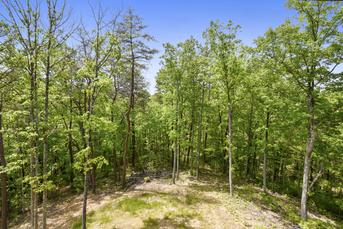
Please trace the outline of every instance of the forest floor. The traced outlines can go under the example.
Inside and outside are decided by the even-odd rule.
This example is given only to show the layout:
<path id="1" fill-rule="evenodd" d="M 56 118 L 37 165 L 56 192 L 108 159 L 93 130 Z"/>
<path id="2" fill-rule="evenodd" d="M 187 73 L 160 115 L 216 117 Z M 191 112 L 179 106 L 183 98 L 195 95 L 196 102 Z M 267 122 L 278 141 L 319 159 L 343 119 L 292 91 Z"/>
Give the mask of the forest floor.
<path id="1" fill-rule="evenodd" d="M 265 194 L 260 188 L 250 185 L 235 186 L 235 195 L 231 198 L 228 193 L 227 188 L 222 179 L 208 175 L 204 176 L 198 181 L 188 174 L 182 173 L 176 184 L 171 184 L 171 178 L 153 179 L 149 182 L 144 182 L 133 186 L 125 192 L 114 191 L 110 189 L 97 195 L 89 194 L 87 224 L 88 228 L 104 229 L 125 228 L 130 229 L 147 228 L 151 229 L 158 228 L 216 228 L 220 229 L 231 228 L 340 228 L 339 223 L 319 214 L 310 214 L 310 220 L 305 223 L 301 221 L 298 215 L 299 210 L 297 201 L 287 196 L 269 192 Z M 66 197 L 49 205 L 48 228 L 81 228 L 82 195 Z M 25 223 L 13 227 L 15 228 L 28 228 L 27 219 Z"/>

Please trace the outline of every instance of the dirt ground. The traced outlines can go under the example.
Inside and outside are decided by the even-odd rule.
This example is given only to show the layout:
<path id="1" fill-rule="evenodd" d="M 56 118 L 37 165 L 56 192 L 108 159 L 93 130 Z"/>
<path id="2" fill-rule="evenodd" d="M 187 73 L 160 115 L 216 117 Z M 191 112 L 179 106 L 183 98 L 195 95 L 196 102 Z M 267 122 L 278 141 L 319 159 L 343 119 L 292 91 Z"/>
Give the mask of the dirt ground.
<path id="1" fill-rule="evenodd" d="M 232 229 L 239 228 L 297 228 L 294 224 L 286 220 L 280 215 L 271 210 L 259 205 L 253 201 L 249 201 L 236 194 L 230 197 L 227 191 L 227 186 L 221 184 L 219 180 L 212 179 L 208 180 L 197 181 L 187 174 L 181 174 L 180 178 L 176 184 L 171 184 L 170 179 L 152 179 L 150 182 L 142 183 L 132 187 L 127 192 L 120 192 L 108 191 L 94 195 L 90 194 L 88 204 L 87 228 L 106 229 L 120 228 L 124 229 L 147 228 L 189 228 L 224 229 L 228 228 Z M 68 228 L 81 228 L 81 223 L 82 195 L 77 196 L 70 196 L 67 198 L 56 202 L 49 207 L 48 220 L 48 227 L 57 229 Z M 27 222 L 20 225 L 12 228 L 30 228 Z M 237 186 L 236 193 L 242 192 Z"/>

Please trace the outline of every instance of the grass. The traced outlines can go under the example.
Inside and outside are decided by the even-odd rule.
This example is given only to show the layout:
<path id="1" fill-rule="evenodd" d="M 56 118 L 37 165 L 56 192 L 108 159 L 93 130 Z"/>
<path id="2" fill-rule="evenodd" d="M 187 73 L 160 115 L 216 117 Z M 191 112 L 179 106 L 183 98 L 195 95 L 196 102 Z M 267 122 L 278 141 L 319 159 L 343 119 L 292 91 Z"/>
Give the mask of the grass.
<path id="1" fill-rule="evenodd" d="M 82 228 L 82 217 L 80 217 L 76 219 L 73 224 L 71 228 L 74 229 L 78 229 Z M 94 217 L 95 213 L 96 212 L 92 211 L 87 214 L 86 222 L 87 226 L 90 224 L 94 222 Z"/>
<path id="2" fill-rule="evenodd" d="M 128 212 L 132 214 L 137 214 L 137 212 L 142 211 L 140 210 L 155 208 L 160 206 L 160 203 L 158 202 L 148 202 L 139 198 L 140 197 L 132 197 L 130 198 L 126 198 L 122 200 L 118 203 L 118 208 L 124 211 Z"/>
<path id="3" fill-rule="evenodd" d="M 185 204 L 188 205 L 194 205 L 198 203 L 201 203 L 202 201 L 202 199 L 198 197 L 195 193 L 191 193 L 193 194 L 186 194 L 185 199 Z"/>
<path id="4" fill-rule="evenodd" d="M 134 228 L 151 228 L 151 229 L 164 227 L 179 228 L 189 228 L 196 222 L 204 228 L 211 228 L 212 224 L 208 220 L 210 216 L 207 215 L 207 211 L 199 211 L 200 203 L 202 208 L 211 209 L 217 209 L 220 205 L 227 211 L 226 215 L 229 215 L 239 223 L 244 226 L 258 229 L 269 228 L 278 228 L 280 221 L 267 224 L 265 215 L 257 211 L 264 211 L 266 215 L 268 211 L 273 211 L 283 219 L 285 223 L 289 222 L 289 228 L 298 225 L 303 229 L 326 229 L 337 228 L 337 224 L 322 219 L 312 218 L 307 221 L 302 221 L 298 213 L 298 200 L 285 195 L 281 195 L 273 193 L 265 193 L 261 189 L 249 184 L 244 184 L 235 186 L 235 196 L 230 198 L 227 193 L 227 187 L 223 185 L 206 182 L 201 183 L 195 182 L 189 185 L 183 192 L 175 192 L 149 191 L 136 194 L 132 196 L 123 197 L 109 202 L 94 212 L 90 212 L 87 216 L 87 225 L 91 228 L 107 228 L 114 228 L 114 226 L 122 225 L 118 220 L 135 223 Z M 72 229 L 81 228 L 81 218 L 77 218 L 73 224 Z M 248 208 L 252 203 L 255 207 L 251 210 Z M 255 215 L 251 216 L 250 212 L 255 210 Z"/>
<path id="5" fill-rule="evenodd" d="M 330 222 L 326 222 L 322 220 L 314 218 L 311 218 L 304 222 L 299 215 L 298 201 L 285 195 L 283 196 L 277 196 L 270 194 L 264 192 L 258 189 L 251 185 L 242 185 L 240 189 L 238 189 L 238 195 L 245 200 L 253 202 L 259 206 L 265 209 L 271 210 L 279 215 L 284 219 L 296 225 L 300 225 L 304 229 L 333 229 L 338 226 Z"/>
<path id="6" fill-rule="evenodd" d="M 153 218 L 149 217 L 150 218 L 146 219 L 143 221 L 144 225 L 143 229 L 156 229 L 160 228 L 160 219 Z"/>

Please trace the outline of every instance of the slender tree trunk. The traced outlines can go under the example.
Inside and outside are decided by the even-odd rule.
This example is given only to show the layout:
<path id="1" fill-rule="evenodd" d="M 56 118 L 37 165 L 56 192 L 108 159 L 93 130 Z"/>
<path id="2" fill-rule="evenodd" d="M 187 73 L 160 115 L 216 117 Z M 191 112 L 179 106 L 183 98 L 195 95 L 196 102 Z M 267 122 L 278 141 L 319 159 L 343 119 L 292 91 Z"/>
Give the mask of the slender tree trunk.
<path id="1" fill-rule="evenodd" d="M 137 158 L 135 157 L 137 156 L 136 153 L 136 143 L 135 128 L 134 115 L 133 113 L 132 123 L 131 121 L 132 127 L 132 132 L 131 130 L 132 136 L 131 135 L 132 143 L 132 159 L 131 161 L 133 169 L 135 169 L 136 163 Z"/>
<path id="2" fill-rule="evenodd" d="M 194 122 L 195 116 L 194 118 L 195 114 L 194 115 L 195 111 L 195 108 L 194 103 L 192 103 L 192 107 L 191 120 L 191 132 L 190 132 L 191 134 L 189 152 L 190 150 L 191 163 L 190 161 L 191 165 L 191 171 L 193 171 L 193 159 L 194 155 L 193 157 L 194 145 Z"/>
<path id="3" fill-rule="evenodd" d="M 197 163 L 196 178 L 198 181 L 199 177 L 199 173 L 200 161 L 200 156 L 202 137 L 202 117 L 203 113 L 204 99 L 204 85 L 202 89 L 201 106 L 199 120 L 198 132 L 198 136 L 197 153 Z"/>
<path id="4" fill-rule="evenodd" d="M 6 172 L 2 172 L 4 173 L 1 173 L 1 200 L 2 198 L 1 205 L 1 228 L 3 229 L 7 229 L 8 227 L 8 215 L 9 217 L 8 210 L 8 190 L 7 192 L 8 184 L 8 177 Z M 3 103 L 3 99 L 1 94 L 0 103 L 0 164 L 4 169 L 6 166 L 6 162 L 4 148 L 4 142 L 2 130 L 3 123 L 2 122 Z"/>
<path id="5" fill-rule="evenodd" d="M 252 173 L 250 165 L 254 163 L 253 160 L 254 159 L 251 154 L 252 154 L 253 136 L 253 100 L 251 97 L 251 102 L 249 115 L 248 120 L 248 128 L 247 132 L 248 138 L 248 150 L 247 148 L 248 153 L 246 165 L 246 176 L 248 180 L 250 178 Z"/>
<path id="6" fill-rule="evenodd" d="M 86 229 L 87 206 L 88 192 L 88 183 L 90 179 L 90 172 L 87 170 L 89 169 L 87 165 L 85 166 L 84 167 L 84 186 L 83 197 L 82 216 L 82 229 Z M 90 92 L 88 96 L 86 94 L 85 99 L 85 107 L 87 110 L 87 118 L 88 126 L 90 126 L 92 111 L 91 103 L 91 99 Z M 92 138 L 91 137 L 91 128 L 89 127 L 87 128 L 88 136 L 88 137 L 86 141 L 86 149 L 91 151 Z M 87 164 L 89 159 L 88 157 L 88 153 L 86 154 L 84 158 L 84 163 Z M 90 87 L 90 83 L 89 82 L 88 87 Z"/>
<path id="7" fill-rule="evenodd" d="M 88 172 L 85 172 L 84 177 L 84 184 L 83 199 L 82 216 L 82 229 L 86 229 L 87 228 L 86 223 L 87 219 L 86 221 L 87 213 L 87 205 L 88 189 Z"/>
<path id="8" fill-rule="evenodd" d="M 231 197 L 233 194 L 232 177 L 232 106 L 233 105 L 229 104 L 228 117 L 228 145 L 229 163 L 229 191 Z"/>
<path id="9" fill-rule="evenodd" d="M 124 147 L 123 156 L 122 160 L 123 159 L 122 180 L 122 184 L 123 188 L 125 186 L 126 178 L 127 159 L 127 157 L 129 149 L 129 139 L 131 130 L 130 113 L 129 113 L 131 109 L 130 107 L 126 114 L 127 128 L 127 132 L 125 138 Z"/>
<path id="10" fill-rule="evenodd" d="M 270 113 L 267 109 L 266 118 L 265 135 L 265 147 L 263 159 L 263 189 L 266 193 L 267 187 L 267 183 L 266 185 L 267 179 L 267 163 L 268 145 L 268 141 L 269 125 Z"/>
<path id="11" fill-rule="evenodd" d="M 71 123 L 71 119 L 70 121 L 68 137 L 68 148 L 70 163 L 70 171 L 69 180 L 71 188 L 73 189 L 74 185 L 74 171 L 73 167 L 74 163 L 74 155 L 72 147 L 72 134 L 70 133 L 71 129 L 72 121 Z"/>
<path id="12" fill-rule="evenodd" d="M 92 167 L 90 174 L 91 176 L 90 175 L 91 181 L 92 193 L 95 194 L 96 192 L 96 165 L 93 164 Z M 95 158 L 94 148 L 92 135 L 92 131 L 90 129 L 89 136 L 89 145 L 91 153 L 91 158 Z"/>
<path id="13" fill-rule="evenodd" d="M 308 133 L 306 150 L 304 158 L 304 165 L 303 182 L 301 200 L 301 208 L 300 212 L 301 214 L 301 218 L 305 220 L 307 219 L 307 201 L 308 193 L 309 177 L 311 162 L 311 156 L 313 151 L 315 138 L 315 130 L 314 109 L 314 83 L 313 81 L 308 84 L 307 102 L 308 116 L 309 114 L 308 125 Z"/>
<path id="14" fill-rule="evenodd" d="M 131 73 L 130 90 L 130 94 L 128 111 L 126 112 L 127 130 L 125 138 L 123 154 L 123 165 L 122 182 L 122 186 L 125 186 L 126 178 L 127 160 L 129 148 L 129 141 L 131 133 L 131 119 L 130 115 L 132 110 L 134 106 L 134 95 L 135 75 L 135 59 L 133 47 L 132 38 L 131 39 L 131 44 L 130 42 L 131 52 Z"/>
<path id="15" fill-rule="evenodd" d="M 204 130 L 205 134 L 204 140 L 203 153 L 203 160 L 206 165 L 207 160 L 206 159 L 206 154 L 207 144 L 208 134 L 205 126 L 205 132 Z M 203 122 L 206 123 L 206 122 L 207 121 Z"/>
<path id="16" fill-rule="evenodd" d="M 178 168 L 178 161 L 177 163 L 178 157 L 178 153 L 179 141 L 178 143 L 179 135 L 178 129 L 179 130 L 178 124 L 179 120 L 179 87 L 177 84 L 176 93 L 176 105 L 175 122 L 175 128 L 176 136 L 174 144 L 175 144 L 174 147 L 173 164 L 173 172 L 172 176 L 173 184 L 175 184 L 175 179 L 177 178 Z"/>
<path id="17" fill-rule="evenodd" d="M 35 127 L 35 131 L 37 135 L 35 138 L 35 175 L 39 177 L 39 157 L 37 144 L 38 142 L 38 134 L 39 120 L 38 99 L 38 81 L 37 77 L 38 55 L 38 17 L 34 25 L 34 48 L 35 46 L 34 55 L 34 75 L 34 101 L 35 107 L 34 111 Z M 34 215 L 35 221 L 35 229 L 38 229 L 39 225 L 38 216 L 38 195 L 36 191 L 35 194 L 35 204 L 34 202 L 35 208 L 35 217 Z"/>
<path id="18" fill-rule="evenodd" d="M 31 67 L 30 72 L 30 123 L 31 127 L 33 127 L 34 119 L 34 109 L 35 111 L 34 104 L 34 90 L 35 86 L 33 72 L 32 74 L 33 63 L 31 63 L 30 66 Z M 32 183 L 30 186 L 30 220 L 31 228 L 35 228 L 35 195 Z M 36 149 L 35 144 L 36 144 L 34 139 L 32 137 L 31 141 L 30 160 L 30 176 L 33 178 L 35 175 L 35 169 L 34 171 L 35 165 L 35 151 Z"/>
<path id="19" fill-rule="evenodd" d="M 176 167 L 176 178 L 179 179 L 179 175 L 180 169 L 179 171 L 180 161 L 180 144 L 179 139 L 178 137 L 177 151 L 177 155 L 176 153 L 177 158 L 176 161 L 177 159 L 176 164 L 177 162 Z"/>
<path id="20" fill-rule="evenodd" d="M 47 183 L 47 166 L 49 146 L 48 145 L 48 127 L 49 105 L 49 94 L 50 72 L 50 60 L 51 38 L 52 34 L 51 36 L 52 31 L 51 30 L 51 25 L 50 28 L 48 36 L 49 36 L 48 41 L 46 66 L 45 83 L 45 90 L 44 111 L 44 139 L 43 160 L 43 183 Z M 44 187 L 43 194 L 43 223 L 42 228 L 45 229 L 47 228 L 47 191 Z M 49 8 L 49 13 L 50 11 L 50 2 L 48 2 Z"/>
<path id="21" fill-rule="evenodd" d="M 72 143 L 72 126 L 73 122 L 72 115 L 73 105 L 71 96 L 70 94 L 69 103 L 69 113 L 70 111 L 69 118 L 68 135 L 68 148 L 70 163 L 70 185 L 73 190 L 74 184 L 74 167 L 73 169 L 74 163 L 74 157 Z"/>
<path id="22" fill-rule="evenodd" d="M 175 146 L 173 152 L 173 167 L 172 178 L 173 184 L 175 184 L 176 174 L 176 162 L 177 158 L 176 154 L 177 150 L 177 141 L 174 142 Z"/>
<path id="23" fill-rule="evenodd" d="M 180 167 L 180 157 L 181 149 L 180 151 L 181 147 L 180 140 L 181 135 L 180 126 L 178 123 L 178 130 L 177 128 L 178 133 L 177 142 L 177 156 L 176 173 L 176 178 L 179 179 Z M 180 120 L 182 120 L 182 110 L 180 113 Z M 180 104 L 179 105 L 180 107 Z"/>

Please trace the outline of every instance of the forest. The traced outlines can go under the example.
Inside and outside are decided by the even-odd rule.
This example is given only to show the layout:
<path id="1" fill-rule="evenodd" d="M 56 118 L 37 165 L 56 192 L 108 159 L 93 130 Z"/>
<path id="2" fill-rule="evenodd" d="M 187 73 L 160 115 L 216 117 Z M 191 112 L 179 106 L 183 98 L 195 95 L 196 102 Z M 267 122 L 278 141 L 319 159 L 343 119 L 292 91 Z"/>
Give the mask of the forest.
<path id="1" fill-rule="evenodd" d="M 343 1 L 318 1 L 288 0 L 285 7 L 296 12 L 296 16 L 267 31 L 249 47 L 240 40 L 241 27 L 233 21 L 210 21 L 204 27 L 202 39 L 192 37 L 177 44 L 163 43 L 164 50 L 156 50 L 150 44 L 155 41 L 154 34 L 149 34 L 144 20 L 131 7 L 109 16 L 101 6 L 92 8 L 92 27 L 71 18 L 69 1 L 57 0 L 0 0 L 0 136 L 1 228 L 192 228 L 343 228 Z M 160 57 L 160 68 L 156 76 L 156 93 L 150 93 L 143 73 L 148 68 L 150 60 L 156 55 Z"/>

